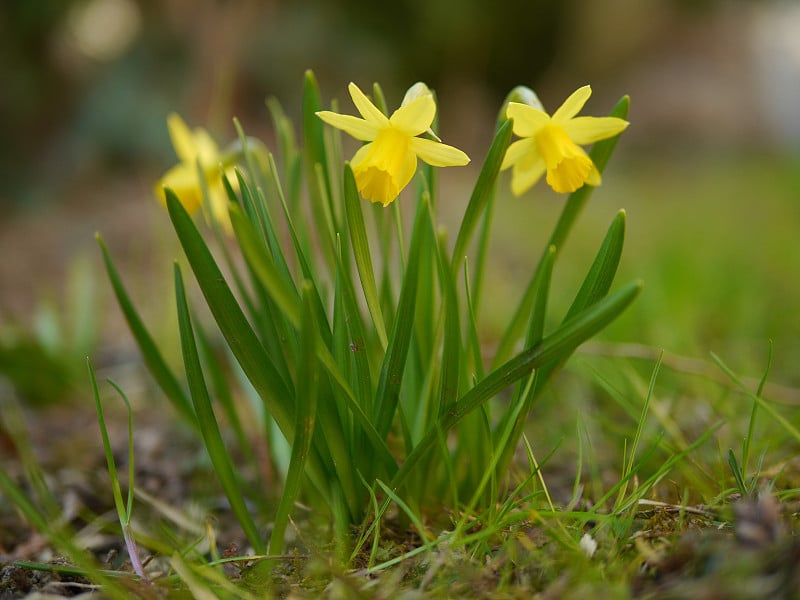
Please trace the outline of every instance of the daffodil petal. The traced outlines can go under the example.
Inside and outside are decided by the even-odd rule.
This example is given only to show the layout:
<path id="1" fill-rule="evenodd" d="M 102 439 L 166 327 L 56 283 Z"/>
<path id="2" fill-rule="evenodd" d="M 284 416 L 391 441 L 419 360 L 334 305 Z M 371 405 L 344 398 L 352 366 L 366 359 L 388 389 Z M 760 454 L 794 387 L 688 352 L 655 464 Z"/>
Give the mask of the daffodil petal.
<path id="1" fill-rule="evenodd" d="M 356 167 L 359 163 L 363 161 L 368 154 L 372 145 L 373 144 L 369 143 L 362 146 L 356 152 L 350 162 L 352 167 Z"/>
<path id="2" fill-rule="evenodd" d="M 210 211 L 213 219 L 219 223 L 227 234 L 231 234 L 233 230 L 229 214 L 229 200 L 227 194 L 221 184 L 209 187 L 209 191 Z"/>
<path id="3" fill-rule="evenodd" d="M 534 185 L 535 185 L 544 174 L 546 170 L 545 164 L 541 157 L 535 157 L 537 158 L 526 165 L 517 162 L 512 172 L 511 191 L 516 196 L 520 196 L 530 189 Z"/>
<path id="4" fill-rule="evenodd" d="M 577 115 L 583 107 L 591 95 L 592 91 L 590 85 L 585 85 L 572 93 L 556 111 L 552 116 L 552 120 L 561 124 Z"/>
<path id="5" fill-rule="evenodd" d="M 469 157 L 462 151 L 452 146 L 424 138 L 413 137 L 409 141 L 409 148 L 414 154 L 427 163 L 433 166 L 439 167 L 456 166 L 464 166 L 470 162 Z"/>
<path id="6" fill-rule="evenodd" d="M 167 123 L 169 135 L 177 156 L 181 162 L 194 162 L 197 155 L 194 139 L 189 128 L 181 117 L 176 113 L 170 113 L 167 118 Z"/>
<path id="7" fill-rule="evenodd" d="M 423 82 L 417 82 L 409 88 L 404 96 L 401 106 L 404 106 L 419 97 L 425 95 L 433 95 L 427 85 Z"/>
<path id="8" fill-rule="evenodd" d="M 597 186 L 601 185 L 602 181 L 601 175 L 596 167 L 593 162 L 591 168 L 586 180 L 586 184 L 593 186 Z"/>
<path id="9" fill-rule="evenodd" d="M 389 120 L 391 125 L 410 136 L 417 136 L 424 132 L 431 126 L 436 110 L 436 106 L 432 95 L 426 94 L 418 97 L 397 109 L 392 115 Z"/>
<path id="10" fill-rule="evenodd" d="M 417 157 L 413 152 L 409 152 L 406 156 L 400 169 L 397 175 L 397 181 L 399 190 L 402 191 L 409 183 L 416 171 L 417 167 Z M 395 198 L 383 203 L 385 207 Z"/>
<path id="11" fill-rule="evenodd" d="M 198 158 L 202 166 L 212 165 L 219 161 L 219 149 L 216 143 L 211 137 L 205 129 L 200 128 L 196 128 L 193 137 L 196 153 L 196 158 Z"/>
<path id="12" fill-rule="evenodd" d="M 562 128 L 573 141 L 579 145 L 585 145 L 593 142 L 611 137 L 625 130 L 630 123 L 622 119 L 614 117 L 590 117 L 577 117 L 569 120 L 562 124 Z"/>
<path id="13" fill-rule="evenodd" d="M 505 170 L 521 161 L 528 155 L 538 156 L 539 152 L 534 138 L 524 138 L 514 142 L 508 147 L 501 166 L 501 170 Z"/>
<path id="14" fill-rule="evenodd" d="M 382 113 L 362 91 L 355 84 L 351 82 L 348 87 L 352 99 L 357 109 L 364 119 L 375 127 L 384 127 L 388 125 L 389 121 L 388 117 Z"/>
<path id="15" fill-rule="evenodd" d="M 330 111 L 321 111 L 316 113 L 319 118 L 328 124 L 344 131 L 353 137 L 361 141 L 371 141 L 375 139 L 379 129 L 374 123 L 361 118 L 349 115 L 343 115 Z"/>
<path id="16" fill-rule="evenodd" d="M 513 128 L 513 132 L 520 137 L 531 137 L 543 126 L 550 121 L 550 117 L 544 112 L 523 103 L 509 102 L 506 112 L 506 116 L 514 121 Z"/>
<path id="17" fill-rule="evenodd" d="M 175 166 L 166 173 L 159 182 L 157 197 L 162 203 L 166 204 L 165 195 L 163 189 L 168 188 L 173 190 L 186 210 L 191 214 L 199 210 L 202 204 L 202 195 L 195 170 L 187 164 L 183 163 Z"/>

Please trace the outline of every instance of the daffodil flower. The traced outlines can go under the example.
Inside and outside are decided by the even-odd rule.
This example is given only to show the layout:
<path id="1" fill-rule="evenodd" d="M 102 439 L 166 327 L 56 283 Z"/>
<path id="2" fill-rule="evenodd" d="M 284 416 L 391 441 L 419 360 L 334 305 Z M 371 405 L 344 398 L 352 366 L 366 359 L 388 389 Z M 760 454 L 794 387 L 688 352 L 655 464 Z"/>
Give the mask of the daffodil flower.
<path id="1" fill-rule="evenodd" d="M 221 166 L 223 158 L 216 143 L 205 129 L 197 128 L 192 132 L 179 115 L 172 113 L 168 116 L 167 123 L 170 137 L 177 156 L 180 162 L 166 173 L 158 182 L 155 189 L 155 194 L 162 204 L 166 203 L 164 188 L 168 187 L 174 191 L 189 214 L 195 213 L 203 207 L 203 194 L 198 171 L 198 162 L 203 174 L 209 197 L 211 215 L 229 234 L 232 230 L 228 212 L 228 198 L 222 183 Z M 229 178 L 235 185 L 236 179 L 231 168 Z"/>
<path id="2" fill-rule="evenodd" d="M 418 158 L 433 166 L 439 167 L 467 165 L 469 161 L 468 156 L 460 150 L 436 140 L 418 137 L 430 129 L 436 110 L 433 96 L 424 84 L 417 84 L 410 89 L 405 102 L 389 118 L 379 110 L 354 83 L 349 83 L 349 91 L 353 101 L 362 118 L 325 111 L 315 113 L 326 123 L 344 131 L 360 141 L 368 142 L 357 151 L 351 160 L 351 164 L 358 189 L 362 196 L 374 203 L 379 202 L 386 206 L 396 199 L 401 191 L 410 181 L 416 170 Z"/>
<path id="3" fill-rule="evenodd" d="M 588 155 L 580 146 L 611 137 L 623 131 L 628 125 L 628 121 L 613 117 L 576 117 L 591 95 L 591 89 L 588 85 L 575 90 L 552 116 L 540 109 L 526 104 L 510 102 L 505 115 L 514 121 L 513 132 L 521 138 L 510 145 L 500 169 L 513 167 L 511 187 L 514 195 L 520 196 L 535 184 L 546 171 L 546 182 L 558 193 L 571 193 L 586 184 L 596 186 L 601 184 L 600 173 Z"/>

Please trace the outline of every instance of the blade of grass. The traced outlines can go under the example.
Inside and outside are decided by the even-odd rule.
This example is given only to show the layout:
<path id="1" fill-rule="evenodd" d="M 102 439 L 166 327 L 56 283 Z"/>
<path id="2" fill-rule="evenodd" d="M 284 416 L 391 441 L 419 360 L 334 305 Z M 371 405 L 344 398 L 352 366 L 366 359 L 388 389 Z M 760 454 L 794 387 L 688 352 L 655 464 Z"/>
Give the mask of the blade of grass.
<path id="1" fill-rule="evenodd" d="M 26 520 L 62 554 L 67 557 L 70 563 L 82 574 L 102 587 L 103 594 L 118 600 L 125 600 L 130 598 L 130 590 L 116 581 L 117 572 L 103 571 L 100 565 L 91 553 L 77 547 L 73 541 L 74 537 L 69 531 L 59 531 L 52 519 L 41 514 L 29 499 L 27 495 L 9 478 L 4 469 L 0 469 L 0 489 L 7 500 L 17 508 L 24 516 Z M 35 567 L 34 563 L 21 563 L 30 565 L 31 569 Z"/>
<path id="2" fill-rule="evenodd" d="M 95 406 L 97 415 L 112 488 L 112 493 L 125 544 L 134 572 L 144 580 L 146 577 L 130 525 L 133 500 L 134 474 L 133 419 L 130 402 L 122 390 L 114 383 L 108 380 L 122 398 L 126 406 L 128 415 L 128 490 L 127 501 L 123 500 L 117 469 L 104 417 L 99 390 L 91 362 L 87 357 L 87 363 L 90 379 L 95 401 Z"/>
<path id="3" fill-rule="evenodd" d="M 389 433 L 397 406 L 405 363 L 412 334 L 416 299 L 417 275 L 420 259 L 420 248 L 428 229 L 425 225 L 427 218 L 427 198 L 423 196 L 417 208 L 417 213 L 413 229 L 406 271 L 404 276 L 396 315 L 383 364 L 376 394 L 375 411 L 375 428 L 383 438 Z"/>
<path id="4" fill-rule="evenodd" d="M 310 282 L 305 282 L 303 286 L 303 309 L 300 336 L 300 354 L 298 364 L 297 401 L 295 415 L 295 438 L 293 442 L 289 467 L 279 505 L 275 515 L 273 531 L 269 543 L 269 554 L 276 555 L 282 552 L 285 532 L 295 500 L 299 496 L 307 459 L 311 450 L 317 408 L 318 370 L 315 345 L 317 338 L 314 329 L 318 326 L 315 319 L 312 296 L 314 291 Z"/>
<path id="5" fill-rule="evenodd" d="M 187 378 L 203 440 L 217 476 L 229 502 L 232 510 L 250 543 L 257 553 L 264 553 L 267 547 L 262 539 L 245 503 L 244 496 L 226 447 L 221 435 L 204 379 L 198 353 L 180 269 L 176 263 L 174 267 L 175 284 L 181 343 Z"/>
<path id="6" fill-rule="evenodd" d="M 269 257 L 258 244 L 254 229 L 238 208 L 232 208 L 231 217 L 234 228 L 241 242 L 243 252 L 282 313 L 295 329 L 299 328 L 300 318 L 297 300 L 292 300 L 292 295 L 286 289 Z M 379 434 L 372 421 L 357 400 L 329 350 L 324 343 L 316 344 L 319 360 L 330 376 L 348 407 L 370 441 L 376 462 L 389 473 L 396 471 L 396 463 L 386 445 L 384 438 Z"/>
<path id="7" fill-rule="evenodd" d="M 447 432 L 465 416 L 501 391 L 541 365 L 559 361 L 573 352 L 578 345 L 602 329 L 617 317 L 633 300 L 638 294 L 641 288 L 641 282 L 633 282 L 588 308 L 536 345 L 524 351 L 494 371 L 465 394 L 439 418 L 439 427 L 442 432 Z M 391 487 L 396 490 L 405 480 L 418 463 L 436 442 L 437 429 L 428 432 L 409 455 L 391 482 Z"/>
<path id="8" fill-rule="evenodd" d="M 167 364 L 155 343 L 142 322 L 129 297 L 102 238 L 98 232 L 95 237 L 103 255 L 106 270 L 116 297 L 124 316 L 142 354 L 145 364 L 159 386 L 176 409 L 186 422 L 196 426 L 196 419 L 189 399 L 184 390 Z"/>
<path id="9" fill-rule="evenodd" d="M 787 431 L 795 441 L 800 442 L 800 431 L 787 419 L 783 415 L 779 414 L 771 404 L 758 395 L 751 392 L 741 380 L 722 360 L 719 356 L 712 352 L 711 356 L 714 361 L 730 380 L 747 396 Z"/>
<path id="10" fill-rule="evenodd" d="M 384 351 L 386 351 L 388 344 L 388 340 L 376 284 L 364 219 L 361 204 L 352 170 L 348 162 L 344 167 L 344 195 L 346 214 L 353 254 L 361 283 L 362 291 L 379 340 Z"/>
<path id="11" fill-rule="evenodd" d="M 459 271 L 461 264 L 465 257 L 465 253 L 478 220 L 493 193 L 494 187 L 502 162 L 511 139 L 513 122 L 509 120 L 500 126 L 495 136 L 482 167 L 463 218 L 456 240 L 452 256 L 451 268 L 454 273 Z"/>
<path id="12" fill-rule="evenodd" d="M 215 319 L 232 352 L 287 439 L 291 439 L 293 423 L 291 405 L 294 392 L 276 370 L 228 286 L 212 255 L 190 217 L 174 193 L 167 189 L 166 194 L 168 210 L 174 226 L 202 292 Z"/>

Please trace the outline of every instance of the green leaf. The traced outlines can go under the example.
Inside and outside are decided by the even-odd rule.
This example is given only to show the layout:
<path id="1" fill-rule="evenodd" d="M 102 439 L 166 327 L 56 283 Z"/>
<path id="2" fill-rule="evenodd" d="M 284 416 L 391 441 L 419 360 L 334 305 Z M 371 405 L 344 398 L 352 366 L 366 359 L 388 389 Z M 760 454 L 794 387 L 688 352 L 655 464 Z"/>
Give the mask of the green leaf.
<path id="1" fill-rule="evenodd" d="M 625 228 L 625 211 L 619 211 L 609 228 L 593 263 L 564 319 L 566 321 L 607 294 L 615 276 L 621 256 L 624 242 Z"/>
<path id="2" fill-rule="evenodd" d="M 352 170 L 348 162 L 344 168 L 344 195 L 349 233 L 357 269 L 361 282 L 363 294 L 380 342 L 383 349 L 387 350 L 388 340 L 376 284 L 367 235 L 360 200 Z"/>
<path id="3" fill-rule="evenodd" d="M 269 553 L 275 556 L 282 552 L 284 535 L 294 503 L 300 492 L 306 463 L 311 450 L 317 407 L 319 369 L 317 362 L 315 345 L 318 338 L 315 330 L 318 326 L 315 321 L 312 296 L 313 292 L 310 282 L 305 282 L 303 286 L 303 307 L 300 334 L 300 353 L 298 363 L 297 399 L 295 415 L 295 433 L 288 470 L 281 499 L 275 515 L 274 525 L 269 544 Z"/>
<path id="4" fill-rule="evenodd" d="M 571 354 L 577 346 L 612 322 L 637 296 L 641 288 L 641 283 L 633 282 L 588 308 L 536 345 L 527 349 L 495 370 L 465 394 L 440 417 L 438 427 L 430 430 L 408 456 L 392 481 L 391 488 L 396 490 L 406 479 L 425 455 L 436 443 L 437 431 L 447 432 L 467 415 L 504 389 L 541 366 L 558 362 Z"/>
<path id="5" fill-rule="evenodd" d="M 231 508 L 250 543 L 257 553 L 265 553 L 266 547 L 250 514 L 245 503 L 244 496 L 220 432 L 205 383 L 192 327 L 190 315 L 180 270 L 176 262 L 174 269 L 177 308 L 182 349 L 189 388 L 203 439 L 216 474 L 229 501 Z"/>
<path id="6" fill-rule="evenodd" d="M 185 209 L 172 191 L 166 188 L 167 207 L 176 232 L 209 307 L 234 356 L 287 439 L 293 439 L 292 402 L 295 393 L 277 371 L 245 316 L 227 284 L 211 253 Z M 236 207 L 232 207 L 232 216 L 239 214 Z"/>
<path id="7" fill-rule="evenodd" d="M 237 207 L 231 209 L 231 220 L 246 257 L 280 311 L 295 329 L 300 329 L 299 299 L 286 287 L 269 256 L 257 241 L 257 235 L 252 226 Z M 384 437 L 379 434 L 369 417 L 358 402 L 326 345 L 322 343 L 316 346 L 321 365 L 325 368 L 349 409 L 370 441 L 376 462 L 390 474 L 396 470 L 396 464 L 384 441 Z"/>
<path id="8" fill-rule="evenodd" d="M 498 477 L 504 473 L 511 461 L 519 440 L 523 433 L 527 416 L 536 397 L 534 382 L 529 381 L 525 384 L 520 382 L 511 404 L 511 410 L 506 411 L 495 429 L 495 444 L 500 457 L 497 468 Z M 534 290 L 532 308 L 524 347 L 533 347 L 542 341 L 544 333 L 544 324 L 556 249 L 552 246 L 544 256 L 541 267 L 536 273 L 532 286 Z M 508 429 L 510 425 L 511 429 L 505 442 L 500 439 Z M 513 426 L 508 422 L 513 419 Z"/>
<path id="9" fill-rule="evenodd" d="M 312 202 L 319 199 L 315 190 L 316 172 L 316 165 L 321 165 L 323 173 L 324 190 L 327 196 L 331 197 L 330 182 L 325 167 L 327 163 L 324 140 L 324 123 L 317 117 L 316 113 L 322 110 L 319 88 L 313 72 L 309 70 L 305 73 L 302 104 L 304 150 L 307 180 L 312 198 Z"/>
<path id="10" fill-rule="evenodd" d="M 420 248 L 429 229 L 425 226 L 428 218 L 427 198 L 423 196 L 418 206 L 412 236 L 407 265 L 391 335 L 381 371 L 375 403 L 376 415 L 375 421 L 376 429 L 383 438 L 387 435 L 391 427 L 398 401 L 406 359 L 413 329 L 417 287 L 417 275 L 420 259 Z"/>
<path id="11" fill-rule="evenodd" d="M 317 274 L 312 269 L 301 244 L 279 181 L 275 176 L 275 191 L 280 201 L 296 255 L 299 261 L 304 278 L 313 285 L 309 293 L 311 297 L 319 330 L 327 346 L 331 345 L 331 331 L 318 289 L 316 281 Z M 270 153 L 269 158 L 270 169 L 274 173 L 278 171 L 273 157 Z"/>
<path id="12" fill-rule="evenodd" d="M 446 240 L 443 235 L 439 241 L 437 255 L 444 307 L 444 336 L 441 361 L 439 388 L 439 407 L 438 414 L 440 414 L 458 398 L 460 374 L 460 359 L 462 351 L 461 340 L 461 326 L 459 316 L 459 307 L 454 274 L 450 269 L 445 247 Z"/>
<path id="13" fill-rule="evenodd" d="M 106 269 L 116 297 L 124 316 L 141 352 L 146 366 L 162 390 L 181 416 L 189 423 L 196 427 L 196 419 L 189 399 L 184 390 L 167 364 L 154 341 L 142 322 L 129 297 L 103 240 L 100 235 L 96 233 L 96 240 L 102 252 Z"/>
<path id="14" fill-rule="evenodd" d="M 624 241 L 625 219 L 625 211 L 620 211 L 613 221 L 578 293 L 562 323 L 566 323 L 576 315 L 596 302 L 607 294 L 616 273 L 620 258 Z M 539 369 L 532 394 L 535 398 L 549 382 L 553 374 L 557 369 L 569 356 L 564 356 L 552 364 L 544 365 Z"/>
<path id="15" fill-rule="evenodd" d="M 351 279 L 343 260 L 341 247 L 338 256 L 336 279 L 336 298 L 341 304 L 343 315 L 343 321 L 347 330 L 348 338 L 348 350 L 351 354 L 354 367 L 353 378 L 353 387 L 359 402 L 368 414 L 372 414 L 372 373 L 369 361 L 370 354 L 367 347 L 368 341 L 362 317 L 357 302 Z"/>
<path id="16" fill-rule="evenodd" d="M 465 257 L 465 253 L 478 219 L 483 212 L 489 199 L 494 192 L 494 187 L 500 168 L 511 138 L 513 121 L 506 121 L 498 130 L 492 143 L 477 180 L 459 230 L 453 251 L 451 269 L 455 272 L 459 272 L 461 264 Z"/>

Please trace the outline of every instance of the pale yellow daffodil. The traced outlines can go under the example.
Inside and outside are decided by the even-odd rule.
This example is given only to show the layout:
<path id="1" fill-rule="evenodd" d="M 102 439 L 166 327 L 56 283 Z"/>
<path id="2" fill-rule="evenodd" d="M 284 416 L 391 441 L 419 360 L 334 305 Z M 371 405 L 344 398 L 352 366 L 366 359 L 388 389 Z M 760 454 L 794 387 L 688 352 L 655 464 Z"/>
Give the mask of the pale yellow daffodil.
<path id="1" fill-rule="evenodd" d="M 325 111 L 315 113 L 326 123 L 344 131 L 360 141 L 369 142 L 360 148 L 352 158 L 351 163 L 358 190 L 365 199 L 386 206 L 396 199 L 400 192 L 410 181 L 416 170 L 418 158 L 433 166 L 439 167 L 467 165 L 470 159 L 464 152 L 437 140 L 418 137 L 430 129 L 436 110 L 433 96 L 424 84 L 417 84 L 410 89 L 403 104 L 389 117 L 379 110 L 354 83 L 350 83 L 349 90 L 353 101 L 362 118 Z"/>
<path id="2" fill-rule="evenodd" d="M 588 85 L 575 90 L 552 116 L 541 110 L 527 104 L 510 102 L 505 115 L 514 121 L 513 132 L 521 138 L 510 145 L 500 169 L 513 167 L 511 187 L 514 195 L 520 196 L 535 184 L 546 172 L 546 182 L 558 193 L 571 193 L 586 184 L 594 186 L 601 185 L 601 176 L 591 159 L 580 146 L 611 137 L 623 131 L 628 125 L 627 121 L 614 117 L 576 117 L 591 95 L 591 89 Z"/>
<path id="3" fill-rule="evenodd" d="M 169 134 L 177 156 L 180 162 L 168 171 L 156 184 L 155 193 L 162 204 L 166 203 L 164 188 L 172 189 L 186 210 L 192 215 L 203 208 L 203 194 L 198 171 L 198 162 L 203 175 L 209 196 L 211 217 L 217 221 L 227 233 L 232 232 L 228 211 L 228 198 L 222 182 L 221 170 L 222 156 L 216 143 L 204 128 L 196 128 L 192 131 L 178 114 L 171 113 L 167 120 Z M 232 169 L 226 174 L 234 186 L 237 181 Z"/>

